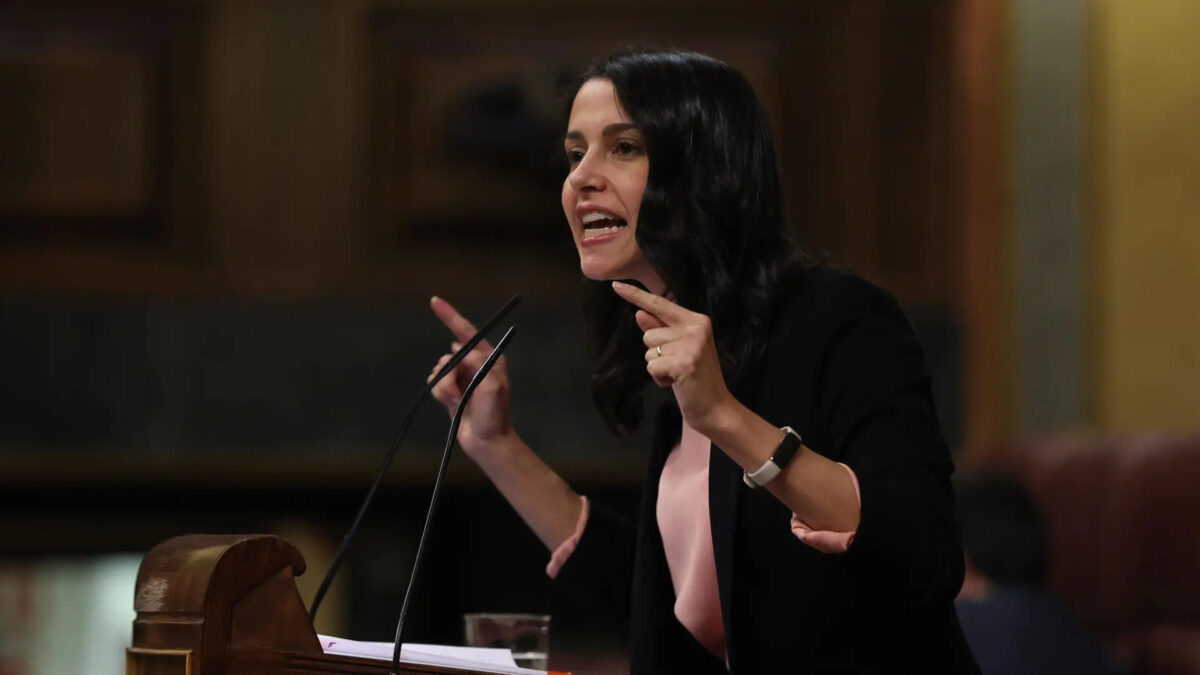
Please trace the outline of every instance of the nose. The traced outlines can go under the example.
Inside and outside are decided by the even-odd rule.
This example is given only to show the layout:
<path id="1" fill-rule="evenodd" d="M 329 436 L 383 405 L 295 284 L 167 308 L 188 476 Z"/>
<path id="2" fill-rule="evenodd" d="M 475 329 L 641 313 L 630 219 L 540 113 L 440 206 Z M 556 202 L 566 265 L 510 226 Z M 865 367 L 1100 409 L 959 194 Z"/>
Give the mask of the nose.
<path id="1" fill-rule="evenodd" d="M 584 192 L 599 191 L 605 189 L 607 182 L 598 160 L 590 150 L 571 171 L 568 177 L 568 182 L 575 191 L 580 193 Z"/>

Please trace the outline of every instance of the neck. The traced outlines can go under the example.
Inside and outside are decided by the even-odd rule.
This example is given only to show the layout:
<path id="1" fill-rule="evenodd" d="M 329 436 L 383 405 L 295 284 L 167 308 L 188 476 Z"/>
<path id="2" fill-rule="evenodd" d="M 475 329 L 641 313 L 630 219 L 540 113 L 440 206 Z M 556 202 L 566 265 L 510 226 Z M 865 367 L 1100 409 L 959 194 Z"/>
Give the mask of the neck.
<path id="1" fill-rule="evenodd" d="M 647 270 L 634 276 L 633 279 L 640 283 L 649 292 L 659 296 L 665 296 L 670 295 L 665 282 L 661 279 L 657 273 L 652 270 Z"/>

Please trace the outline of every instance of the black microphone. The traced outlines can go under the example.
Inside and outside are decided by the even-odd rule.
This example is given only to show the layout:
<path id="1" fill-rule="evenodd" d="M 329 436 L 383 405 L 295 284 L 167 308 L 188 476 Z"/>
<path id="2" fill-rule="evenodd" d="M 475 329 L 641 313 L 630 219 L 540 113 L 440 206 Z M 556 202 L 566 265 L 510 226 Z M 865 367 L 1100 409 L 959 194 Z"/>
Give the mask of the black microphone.
<path id="1" fill-rule="evenodd" d="M 413 402 L 392 442 L 380 468 L 360 507 L 350 528 L 344 537 L 325 576 L 314 597 L 310 610 L 310 621 L 315 620 L 317 612 L 342 562 L 351 542 L 355 536 L 369 508 L 420 405 L 430 394 L 433 388 L 443 377 L 454 369 L 486 336 L 493 329 L 520 303 L 520 295 L 513 295 L 452 357 L 424 387 Z"/>
<path id="2" fill-rule="evenodd" d="M 418 575 L 423 557 L 424 548 L 437 505 L 441 487 L 463 412 L 474 390 L 486 376 L 510 341 L 515 330 L 515 326 L 509 328 L 474 376 L 465 390 L 453 416 L 441 461 L 432 491 L 430 502 L 414 561 L 409 583 L 404 598 L 396 630 L 391 675 L 398 675 L 402 644 L 402 635 L 414 585 Z"/>

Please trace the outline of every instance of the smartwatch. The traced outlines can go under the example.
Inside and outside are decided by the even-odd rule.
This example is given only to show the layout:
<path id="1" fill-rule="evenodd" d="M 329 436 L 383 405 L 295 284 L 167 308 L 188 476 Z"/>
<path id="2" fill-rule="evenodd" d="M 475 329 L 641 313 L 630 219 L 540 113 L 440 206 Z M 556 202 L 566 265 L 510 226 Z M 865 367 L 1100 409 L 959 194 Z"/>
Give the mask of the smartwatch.
<path id="1" fill-rule="evenodd" d="M 750 489 L 756 489 L 765 485 L 778 476 L 793 458 L 801 446 L 802 438 L 795 430 L 788 426 L 783 426 L 784 436 L 772 455 L 760 468 L 753 472 L 743 472 L 743 480 Z"/>

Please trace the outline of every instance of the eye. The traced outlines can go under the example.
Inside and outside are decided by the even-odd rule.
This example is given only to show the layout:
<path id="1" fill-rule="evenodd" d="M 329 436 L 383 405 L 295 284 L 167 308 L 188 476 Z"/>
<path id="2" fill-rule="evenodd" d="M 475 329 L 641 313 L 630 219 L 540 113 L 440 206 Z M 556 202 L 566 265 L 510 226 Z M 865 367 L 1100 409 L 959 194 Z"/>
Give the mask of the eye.
<path id="1" fill-rule="evenodd" d="M 641 154 L 642 150 L 640 144 L 634 141 L 627 139 L 620 139 L 614 143 L 614 153 L 620 156 L 633 156 Z"/>
<path id="2" fill-rule="evenodd" d="M 568 148 L 565 152 L 566 159 L 569 165 L 573 166 L 582 161 L 585 152 L 579 148 Z"/>

